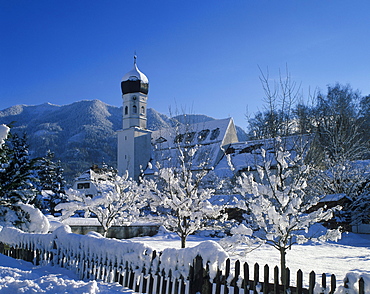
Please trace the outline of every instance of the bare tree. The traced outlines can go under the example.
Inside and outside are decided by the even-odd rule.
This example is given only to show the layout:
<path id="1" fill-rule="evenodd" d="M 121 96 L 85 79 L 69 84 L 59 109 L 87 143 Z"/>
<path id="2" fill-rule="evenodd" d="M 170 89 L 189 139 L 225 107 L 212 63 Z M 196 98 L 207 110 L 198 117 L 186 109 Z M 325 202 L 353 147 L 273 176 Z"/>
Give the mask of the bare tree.
<path id="1" fill-rule="evenodd" d="M 359 117 L 359 111 L 358 104 L 360 97 L 360 92 L 352 90 L 349 85 L 343 86 L 337 83 L 334 87 L 330 86 L 326 95 L 319 93 L 317 97 L 317 105 L 315 110 L 316 130 L 317 137 L 316 142 L 317 153 L 323 154 L 322 160 L 325 155 L 334 163 L 340 163 L 346 161 L 352 161 L 362 158 L 366 151 L 367 147 L 360 130 L 361 124 Z"/>
<path id="2" fill-rule="evenodd" d="M 287 67 L 286 68 L 285 76 L 280 72 L 278 80 L 271 82 L 268 70 L 265 74 L 260 68 L 260 79 L 265 96 L 264 101 L 265 103 L 264 112 L 257 112 L 253 118 L 249 120 L 249 135 L 253 138 L 257 139 L 272 138 L 280 136 L 286 136 L 295 132 L 295 126 L 293 122 L 293 108 L 296 102 L 301 100 L 300 86 L 292 80 Z"/>

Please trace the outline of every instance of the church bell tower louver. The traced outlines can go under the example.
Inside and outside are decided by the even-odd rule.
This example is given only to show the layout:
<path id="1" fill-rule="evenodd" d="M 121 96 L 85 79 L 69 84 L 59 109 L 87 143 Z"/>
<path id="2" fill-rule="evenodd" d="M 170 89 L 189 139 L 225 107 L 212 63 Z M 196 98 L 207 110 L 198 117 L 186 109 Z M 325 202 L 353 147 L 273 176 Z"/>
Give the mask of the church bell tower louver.
<path id="1" fill-rule="evenodd" d="M 130 177 L 136 180 L 138 179 L 143 169 L 145 169 L 150 159 L 151 151 L 151 131 L 147 130 L 147 101 L 149 86 L 148 78 L 138 69 L 136 62 L 136 56 L 134 56 L 134 65 L 131 71 L 125 74 L 121 81 L 121 85 L 123 104 L 123 129 L 118 131 L 118 155 L 117 159 L 118 165 L 118 172 L 121 176 L 127 171 Z"/>

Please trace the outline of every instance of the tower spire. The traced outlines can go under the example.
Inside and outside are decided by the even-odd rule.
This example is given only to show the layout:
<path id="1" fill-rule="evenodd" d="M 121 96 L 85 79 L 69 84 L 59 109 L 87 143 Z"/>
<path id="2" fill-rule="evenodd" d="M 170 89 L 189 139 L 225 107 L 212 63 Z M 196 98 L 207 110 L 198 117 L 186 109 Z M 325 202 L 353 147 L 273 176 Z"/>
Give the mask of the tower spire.
<path id="1" fill-rule="evenodd" d="M 136 50 L 134 53 L 134 65 L 136 65 L 137 55 L 136 54 Z"/>

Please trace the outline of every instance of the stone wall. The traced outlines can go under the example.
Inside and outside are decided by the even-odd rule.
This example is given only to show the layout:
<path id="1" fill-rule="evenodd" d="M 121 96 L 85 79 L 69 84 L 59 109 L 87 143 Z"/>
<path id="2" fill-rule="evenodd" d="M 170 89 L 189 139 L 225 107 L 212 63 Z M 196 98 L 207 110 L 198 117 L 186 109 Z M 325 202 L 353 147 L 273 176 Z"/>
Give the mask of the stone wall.
<path id="1" fill-rule="evenodd" d="M 146 236 L 152 236 L 158 233 L 159 225 L 134 225 L 130 226 L 112 226 L 108 231 L 107 237 L 110 238 L 123 239 L 127 239 L 135 237 Z M 93 231 L 102 234 L 104 233 L 102 226 L 82 225 L 70 225 L 71 229 L 73 233 L 85 235 L 89 232 Z"/>

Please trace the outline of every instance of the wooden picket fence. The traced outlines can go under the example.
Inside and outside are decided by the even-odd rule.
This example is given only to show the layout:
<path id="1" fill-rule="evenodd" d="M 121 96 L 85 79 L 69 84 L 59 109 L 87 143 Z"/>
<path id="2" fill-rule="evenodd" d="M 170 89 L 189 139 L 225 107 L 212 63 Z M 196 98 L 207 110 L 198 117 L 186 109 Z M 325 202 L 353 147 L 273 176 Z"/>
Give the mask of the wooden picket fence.
<path id="1" fill-rule="evenodd" d="M 253 272 L 253 277 L 250 276 L 250 269 L 248 263 L 244 263 L 241 270 L 241 262 L 237 260 L 231 273 L 230 258 L 225 261 L 224 271 L 218 269 L 215 277 L 211 279 L 208 263 L 204 266 L 202 257 L 198 255 L 190 266 L 189 277 L 173 278 L 170 270 L 167 274 L 157 266 L 157 270 L 153 270 L 152 263 L 150 269 L 131 268 L 128 264 L 113 264 L 107 260 L 97 260 L 86 259 L 81 254 L 67 256 L 53 244 L 53 250 L 39 249 L 14 247 L 0 242 L 0 253 L 15 258 L 31 262 L 37 265 L 46 264 L 57 265 L 61 267 L 73 270 L 79 275 L 80 279 L 99 280 L 107 282 L 116 282 L 138 293 L 157 294 L 245 294 L 272 293 L 276 294 L 289 293 L 299 294 L 303 293 L 313 294 L 316 283 L 316 275 L 313 270 L 309 275 L 309 288 L 304 288 L 303 283 L 303 274 L 301 270 L 297 271 L 296 286 L 290 285 L 290 270 L 287 268 L 285 285 L 280 284 L 279 270 L 277 265 L 271 273 L 268 265 L 264 265 L 262 277 L 260 275 L 260 266 L 256 262 Z M 337 282 L 335 276 L 331 275 L 328 283 L 327 276 L 323 274 L 321 280 L 321 293 L 335 293 Z M 365 294 L 365 284 L 362 277 L 358 282 L 359 294 Z M 152 262 L 156 259 L 158 252 L 152 251 Z M 344 288 L 349 288 L 348 280 L 344 280 Z"/>

